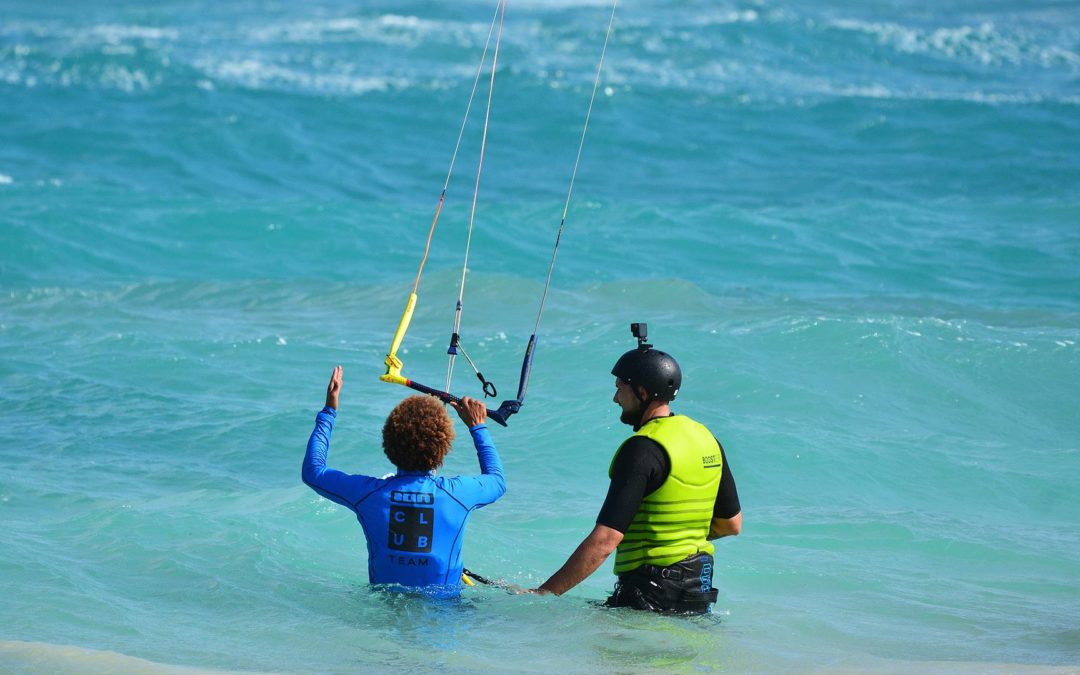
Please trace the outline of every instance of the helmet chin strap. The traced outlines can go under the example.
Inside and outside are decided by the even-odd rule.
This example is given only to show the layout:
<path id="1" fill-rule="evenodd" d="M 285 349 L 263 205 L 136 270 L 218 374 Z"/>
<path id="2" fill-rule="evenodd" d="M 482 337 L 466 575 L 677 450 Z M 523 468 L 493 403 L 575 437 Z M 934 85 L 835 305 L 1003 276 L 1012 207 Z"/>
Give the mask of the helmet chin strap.
<path id="1" fill-rule="evenodd" d="M 642 404 L 642 416 L 644 416 L 646 410 L 653 400 L 648 393 L 648 392 L 642 385 L 633 385 L 632 384 L 635 396 Z M 644 390 L 644 394 L 640 393 Z"/>
<path id="2" fill-rule="evenodd" d="M 665 401 L 658 401 L 654 398 L 642 397 L 638 397 L 643 403 L 643 407 L 638 422 L 634 427 L 635 432 L 654 418 L 665 416 L 662 414 L 653 414 L 646 418 L 649 415 L 651 407 L 654 412 L 657 409 L 663 408 L 669 404 Z M 654 402 L 658 404 L 655 408 L 652 408 Z"/>
<path id="3" fill-rule="evenodd" d="M 634 392 L 636 397 L 642 404 L 641 412 L 638 421 L 634 426 L 635 431 L 639 430 L 648 420 L 645 419 L 646 414 L 648 414 L 650 406 L 653 400 L 648 394 L 647 392 L 643 395 L 639 393 L 639 389 L 645 389 L 639 386 L 636 387 Z"/>

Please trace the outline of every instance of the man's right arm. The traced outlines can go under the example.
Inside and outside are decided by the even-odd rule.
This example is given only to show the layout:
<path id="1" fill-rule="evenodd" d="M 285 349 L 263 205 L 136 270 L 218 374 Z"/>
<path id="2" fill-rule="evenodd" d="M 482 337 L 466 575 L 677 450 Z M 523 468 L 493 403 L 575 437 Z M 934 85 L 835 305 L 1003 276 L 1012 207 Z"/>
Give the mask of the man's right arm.
<path id="1" fill-rule="evenodd" d="M 474 508 L 492 503 L 501 497 L 506 491 L 505 479 L 500 459 L 486 424 L 487 412 L 484 402 L 466 397 L 459 402 L 450 401 L 450 406 L 456 411 L 464 424 L 468 427 L 477 455 L 481 470 L 481 476 L 451 478 L 445 485 L 460 500 L 464 500 L 466 508 Z"/>
<path id="2" fill-rule="evenodd" d="M 597 522 L 592 531 L 558 571 L 534 591 L 543 594 L 550 593 L 561 595 L 576 586 L 598 569 L 616 548 L 623 538 L 623 533 Z"/>
<path id="3" fill-rule="evenodd" d="M 597 517 L 594 528 L 557 572 L 535 591 L 542 593 L 552 593 L 560 595 L 573 588 L 594 572 L 610 555 L 622 540 L 644 498 L 662 484 L 670 471 L 670 465 L 665 466 L 666 452 L 653 440 L 634 436 L 622 446 L 614 462 L 608 493 Z"/>
<path id="4" fill-rule="evenodd" d="M 326 459 L 329 449 L 330 439 L 336 415 L 336 409 L 326 406 L 318 413 L 315 426 L 309 439 L 302 469 L 302 480 L 318 494 L 339 504 L 354 509 L 357 501 L 362 497 L 369 482 L 377 479 L 364 476 L 354 476 L 326 466 Z"/>
<path id="5" fill-rule="evenodd" d="M 485 424 L 479 424 L 469 428 L 477 454 L 482 475 L 474 479 L 478 488 L 474 498 L 479 505 L 484 505 L 496 501 L 506 492 L 505 478 L 499 456 L 488 429 Z"/>

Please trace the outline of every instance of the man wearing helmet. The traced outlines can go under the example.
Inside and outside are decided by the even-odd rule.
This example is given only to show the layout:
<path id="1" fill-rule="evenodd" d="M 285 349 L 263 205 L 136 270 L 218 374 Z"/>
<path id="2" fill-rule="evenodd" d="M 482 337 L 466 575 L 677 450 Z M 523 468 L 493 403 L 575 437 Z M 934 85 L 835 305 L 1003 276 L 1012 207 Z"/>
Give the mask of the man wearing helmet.
<path id="1" fill-rule="evenodd" d="M 706 613 L 718 594 L 712 587 L 713 539 L 740 533 L 742 517 L 735 483 L 721 445 L 704 426 L 685 416 L 671 413 L 670 405 L 681 385 L 681 370 L 673 357 L 645 343 L 647 332 L 646 324 L 631 324 L 639 347 L 624 354 L 611 370 L 616 379 L 615 403 L 621 407 L 620 421 L 634 428 L 635 433 L 618 448 L 609 468 L 610 486 L 593 530 L 557 572 L 536 590 L 560 595 L 587 578 L 615 550 L 616 588 L 606 604 L 669 613 Z"/>

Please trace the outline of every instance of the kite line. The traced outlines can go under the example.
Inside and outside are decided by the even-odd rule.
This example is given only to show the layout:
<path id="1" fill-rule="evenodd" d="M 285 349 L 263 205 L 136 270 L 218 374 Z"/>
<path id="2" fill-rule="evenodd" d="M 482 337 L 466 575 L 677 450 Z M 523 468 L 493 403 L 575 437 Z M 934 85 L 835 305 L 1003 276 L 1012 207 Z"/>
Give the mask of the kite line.
<path id="1" fill-rule="evenodd" d="M 460 398 L 449 393 L 456 356 L 460 353 L 468 361 L 481 383 L 486 398 L 498 395 L 494 384 L 485 379 L 461 345 L 460 326 L 464 297 L 464 288 L 489 123 L 495 76 L 507 0 L 500 0 L 495 12 L 451 160 L 450 166 L 429 232 L 417 275 L 403 314 L 384 362 L 387 369 L 381 380 L 406 386 L 420 392 L 436 396 L 445 402 L 460 402 Z M 417 302 L 419 283 L 446 194 L 464 132 L 491 44 L 493 33 L 495 38 L 479 158 L 468 225 L 465 254 L 450 344 L 445 388 L 440 390 L 417 382 L 402 375 L 403 363 L 397 354 L 409 326 Z M 570 205 L 613 26 L 618 0 L 613 0 L 609 19 L 578 147 L 570 177 L 567 193 L 532 334 L 529 338 L 522 363 L 517 392 L 514 399 L 504 400 L 496 410 L 488 409 L 488 416 L 501 425 L 506 426 L 508 418 L 520 410 L 524 402 L 538 339 L 539 330 Z"/>

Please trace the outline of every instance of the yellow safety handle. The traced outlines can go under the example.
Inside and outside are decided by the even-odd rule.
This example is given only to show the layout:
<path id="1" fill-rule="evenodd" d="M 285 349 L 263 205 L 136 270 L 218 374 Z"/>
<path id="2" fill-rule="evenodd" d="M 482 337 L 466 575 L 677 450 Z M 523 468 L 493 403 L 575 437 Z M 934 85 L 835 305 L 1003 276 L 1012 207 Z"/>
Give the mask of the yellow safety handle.
<path id="1" fill-rule="evenodd" d="M 408 381 L 400 374 L 404 364 L 397 356 L 397 352 L 410 325 L 417 300 L 417 295 L 414 291 L 409 297 L 407 304 L 392 341 L 390 349 L 384 361 L 388 371 L 380 377 L 381 381 L 405 385 Z"/>

